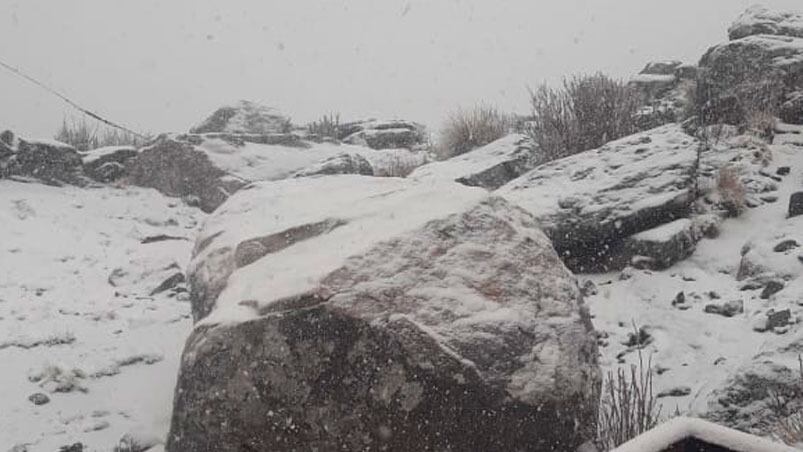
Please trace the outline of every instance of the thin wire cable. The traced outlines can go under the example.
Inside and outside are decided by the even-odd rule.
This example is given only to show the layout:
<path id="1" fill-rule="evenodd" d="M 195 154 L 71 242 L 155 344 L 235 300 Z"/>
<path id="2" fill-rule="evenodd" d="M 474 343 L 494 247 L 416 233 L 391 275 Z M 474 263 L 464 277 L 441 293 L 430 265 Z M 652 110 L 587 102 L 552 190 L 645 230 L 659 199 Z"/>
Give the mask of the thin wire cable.
<path id="1" fill-rule="evenodd" d="M 17 68 L 10 65 L 1 60 L 0 61 L 0 66 L 1 66 L 14 74 L 23 78 L 50 93 L 58 97 L 72 107 L 89 116 L 109 126 L 122 130 L 135 136 L 143 139 L 147 138 L 145 136 L 121 125 L 115 123 L 102 117 L 97 114 L 82 107 L 64 95 L 54 89 L 32 77 L 24 73 Z"/>

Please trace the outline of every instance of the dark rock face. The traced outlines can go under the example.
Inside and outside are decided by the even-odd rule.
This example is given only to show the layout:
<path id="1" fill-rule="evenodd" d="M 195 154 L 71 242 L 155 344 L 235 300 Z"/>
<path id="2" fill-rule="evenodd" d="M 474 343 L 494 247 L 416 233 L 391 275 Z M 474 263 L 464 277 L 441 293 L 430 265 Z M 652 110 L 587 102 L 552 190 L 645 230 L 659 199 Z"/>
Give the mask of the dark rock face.
<path id="1" fill-rule="evenodd" d="M 740 124 L 745 118 L 751 108 L 772 107 L 779 106 L 788 94 L 803 82 L 803 38 L 783 36 L 756 35 L 750 36 L 712 47 L 700 60 L 700 75 L 698 79 L 701 104 L 705 106 L 703 110 L 703 118 L 707 123 L 724 122 L 731 124 Z"/>
<path id="2" fill-rule="evenodd" d="M 741 300 L 733 300 L 722 304 L 710 304 L 705 306 L 704 312 L 712 314 L 716 314 L 721 315 L 725 317 L 732 317 L 736 315 L 744 312 L 744 302 Z"/>
<path id="3" fill-rule="evenodd" d="M 352 174 L 370 176 L 374 176 L 374 171 L 369 161 L 365 158 L 356 154 L 351 154 L 343 153 L 323 161 L 316 165 L 296 173 L 295 177 L 305 177 L 319 175 Z"/>
<path id="4" fill-rule="evenodd" d="M 312 450 L 573 450 L 589 438 L 584 428 L 595 423 L 595 402 L 589 391 L 599 384 L 596 340 L 576 282 L 541 234 L 531 216 L 499 198 L 489 198 L 461 213 L 444 215 L 402 234 L 392 234 L 333 267 L 311 290 L 286 297 L 270 290 L 271 301 L 241 292 L 249 277 L 294 253 L 318 252 L 327 242 L 342 247 L 345 236 L 367 230 L 365 214 L 356 219 L 342 211 L 344 221 L 302 233 L 282 246 L 264 246 L 237 267 L 233 250 L 245 241 L 214 232 L 224 219 L 234 225 L 244 221 L 240 206 L 262 205 L 282 187 L 310 184 L 321 197 L 334 192 L 341 177 L 355 197 L 348 205 L 374 202 L 405 218 L 421 206 L 386 205 L 395 197 L 404 197 L 404 191 L 428 189 L 409 181 L 366 178 L 361 188 L 353 175 L 289 180 L 241 191 L 216 213 L 201 236 L 191 271 L 192 292 L 215 293 L 213 271 L 235 272 L 222 278 L 225 300 L 210 301 L 193 296 L 193 302 L 210 306 L 193 310 L 207 316 L 195 329 L 185 347 L 175 398 L 167 451 Z M 253 313 L 243 321 L 217 323 L 216 318 L 234 307 Z M 453 192 L 476 197 L 482 192 L 452 183 Z M 378 201 L 370 186 L 380 185 L 384 200 Z M 434 201 L 448 191 L 439 187 L 428 198 Z M 270 236 L 270 227 L 255 235 Z"/>
<path id="5" fill-rule="evenodd" d="M 803 192 L 796 192 L 791 195 L 789 203 L 788 214 L 789 218 L 803 215 Z"/>
<path id="6" fill-rule="evenodd" d="M 135 160 L 131 163 L 129 178 L 130 182 L 135 185 L 154 188 L 169 196 L 184 197 L 197 197 L 201 210 L 211 212 L 226 200 L 230 194 L 245 185 L 245 182 L 228 177 L 225 172 L 212 164 L 206 154 L 193 148 L 190 144 L 167 138 L 158 140 L 155 144 L 142 150 Z"/>
<path id="7" fill-rule="evenodd" d="M 761 293 L 759 298 L 765 299 L 769 299 L 773 295 L 778 292 L 784 289 L 785 285 L 780 281 L 774 280 L 770 280 L 772 281 L 768 281 Z"/>
<path id="8" fill-rule="evenodd" d="M 374 120 L 357 122 L 340 125 L 339 138 L 345 143 L 368 146 L 373 149 L 386 149 L 405 148 L 410 149 L 426 142 L 424 126 L 413 122 L 401 120 L 380 121 Z"/>
<path id="9" fill-rule="evenodd" d="M 46 183 L 57 185 L 64 183 L 79 185 L 83 184 L 81 168 L 82 165 L 80 155 L 73 147 L 66 144 L 55 142 L 25 141 L 20 139 L 15 155 L 11 157 L 12 161 L 9 166 L 11 174 L 32 177 L 39 179 Z"/>

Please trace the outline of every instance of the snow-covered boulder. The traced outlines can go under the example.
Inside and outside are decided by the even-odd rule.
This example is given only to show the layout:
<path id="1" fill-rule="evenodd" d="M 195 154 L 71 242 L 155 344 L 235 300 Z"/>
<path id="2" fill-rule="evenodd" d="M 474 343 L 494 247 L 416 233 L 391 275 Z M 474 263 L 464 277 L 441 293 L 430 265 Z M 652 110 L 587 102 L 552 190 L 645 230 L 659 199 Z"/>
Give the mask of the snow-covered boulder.
<path id="1" fill-rule="evenodd" d="M 728 30 L 728 35 L 731 40 L 735 40 L 754 35 L 778 35 L 798 37 L 803 38 L 803 14 L 798 12 L 780 11 L 771 10 L 764 6 L 760 5 L 755 5 L 750 7 L 738 17 Z"/>
<path id="2" fill-rule="evenodd" d="M 366 146 L 375 149 L 413 148 L 426 142 L 426 135 L 424 126 L 414 122 L 403 120 L 368 120 L 344 124 L 339 126 L 339 135 L 344 143 Z"/>
<path id="3" fill-rule="evenodd" d="M 82 157 L 84 172 L 87 176 L 97 181 L 107 183 L 124 177 L 127 173 L 126 165 L 139 154 L 134 147 L 128 146 L 112 146 L 97 149 L 82 153 Z"/>
<path id="4" fill-rule="evenodd" d="M 699 91 L 702 96 L 699 101 L 704 107 L 705 119 L 710 122 L 724 122 L 736 124 L 744 120 L 750 108 L 758 107 L 763 104 L 770 105 L 778 105 L 784 100 L 785 96 L 803 84 L 803 38 L 798 37 L 767 35 L 752 35 L 712 47 L 700 60 Z"/>
<path id="5" fill-rule="evenodd" d="M 417 179 L 435 179 L 456 181 L 465 185 L 482 187 L 490 190 L 494 190 L 532 169 L 544 160 L 542 156 L 530 138 L 521 134 L 511 134 L 489 144 L 447 160 L 430 163 L 415 170 L 409 177 Z"/>
<path id="6" fill-rule="evenodd" d="M 191 128 L 190 132 L 195 134 L 214 133 L 243 134 L 284 134 L 290 132 L 291 127 L 290 120 L 275 109 L 253 102 L 242 100 L 234 104 L 220 107 L 207 118 L 197 125 Z"/>
<path id="7" fill-rule="evenodd" d="M 342 153 L 330 158 L 328 158 L 301 171 L 295 174 L 295 177 L 304 177 L 318 175 L 351 174 L 370 176 L 374 176 L 374 171 L 369 161 L 365 158 L 358 154 L 352 154 Z"/>
<path id="8" fill-rule="evenodd" d="M 696 244 L 699 239 L 694 230 L 692 220 L 683 218 L 649 230 L 640 232 L 629 237 L 625 240 L 620 254 L 628 260 L 624 263 L 633 265 L 640 268 L 647 268 L 658 270 L 667 268 L 691 255 L 694 251 Z"/>
<path id="9" fill-rule="evenodd" d="M 679 125 L 671 124 L 609 143 L 598 149 L 588 151 L 541 165 L 499 189 L 497 193 L 533 214 L 562 257 L 578 261 L 577 271 L 608 266 L 607 250 L 615 247 L 626 237 L 687 216 L 694 197 L 694 179 L 699 141 L 685 133 Z"/>
<path id="10" fill-rule="evenodd" d="M 599 383 L 594 335 L 574 278 L 562 264 L 530 215 L 484 190 L 449 182 L 339 175 L 259 183 L 237 193 L 209 219 L 197 242 L 190 272 L 194 316 L 199 320 L 186 345 L 177 387 L 167 451 L 238 450 L 244 443 L 257 450 L 364 450 L 573 450 L 586 439 L 580 431 L 595 420 L 595 403 L 588 392 Z"/>

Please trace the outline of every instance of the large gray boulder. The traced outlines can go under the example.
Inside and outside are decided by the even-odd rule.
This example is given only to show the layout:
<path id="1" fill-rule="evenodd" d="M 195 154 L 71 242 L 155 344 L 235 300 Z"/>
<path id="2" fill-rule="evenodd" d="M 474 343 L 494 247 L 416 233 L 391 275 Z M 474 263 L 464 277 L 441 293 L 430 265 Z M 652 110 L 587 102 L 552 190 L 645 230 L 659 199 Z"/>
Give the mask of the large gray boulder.
<path id="1" fill-rule="evenodd" d="M 685 133 L 679 125 L 671 124 L 609 143 L 598 149 L 588 151 L 541 165 L 499 189 L 497 193 L 534 215 L 542 229 L 551 239 L 558 252 L 574 270 L 580 271 L 605 270 L 610 264 L 609 250 L 618 248 L 622 240 L 631 235 L 688 216 L 695 196 L 695 179 L 700 142 Z"/>
<path id="2" fill-rule="evenodd" d="M 430 163 L 415 170 L 409 177 L 417 179 L 430 179 L 451 180 L 470 186 L 475 186 L 494 190 L 532 169 L 544 160 L 542 155 L 530 138 L 522 134 L 511 134 L 489 144 L 447 160 Z"/>
<path id="3" fill-rule="evenodd" d="M 185 345 L 167 448 L 168 452 L 208 450 L 573 450 L 586 440 L 595 420 L 595 401 L 590 393 L 599 382 L 594 334 L 575 280 L 560 261 L 530 215 L 483 190 L 454 183 L 351 176 L 325 176 L 256 184 L 234 196 L 211 217 L 198 239 L 190 273 L 194 317 L 199 321 Z"/>
<path id="4" fill-rule="evenodd" d="M 738 17 L 728 30 L 728 35 L 731 40 L 735 40 L 754 35 L 778 35 L 799 37 L 803 38 L 803 14 L 798 12 L 782 11 L 775 11 L 761 5 L 755 5 L 750 7 Z"/>
<path id="5" fill-rule="evenodd" d="M 130 166 L 128 178 L 133 185 L 154 188 L 168 196 L 182 197 L 195 203 L 205 212 L 211 212 L 226 200 L 230 194 L 243 187 L 248 182 L 231 176 L 212 161 L 207 154 L 189 143 L 164 137 L 142 150 Z"/>

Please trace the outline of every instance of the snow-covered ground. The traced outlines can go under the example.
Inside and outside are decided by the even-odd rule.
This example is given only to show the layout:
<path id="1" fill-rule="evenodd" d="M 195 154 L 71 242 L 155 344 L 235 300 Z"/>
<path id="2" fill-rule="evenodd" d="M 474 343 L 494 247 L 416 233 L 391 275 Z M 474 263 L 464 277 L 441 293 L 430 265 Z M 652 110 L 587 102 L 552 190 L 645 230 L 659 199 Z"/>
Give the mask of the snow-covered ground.
<path id="1" fill-rule="evenodd" d="M 95 188 L 53 187 L 2 180 L 0 184 L 0 409 L 0 450 L 23 443 L 29 451 L 56 451 L 62 446 L 82 442 L 89 450 L 108 451 L 128 432 L 140 438 L 163 438 L 167 431 L 180 352 L 191 326 L 190 309 L 186 294 L 173 290 L 150 295 L 166 279 L 185 269 L 202 213 L 152 190 L 135 188 Z M 35 405 L 28 397 L 38 392 L 47 396 L 49 403 Z"/>
<path id="2" fill-rule="evenodd" d="M 771 251 L 776 244 L 786 239 L 794 239 L 803 244 L 803 217 L 786 219 L 790 193 L 803 189 L 803 147 L 791 144 L 795 141 L 803 142 L 803 134 L 781 134 L 771 147 L 774 159 L 766 171 L 774 175 L 777 167 L 790 166 L 792 172 L 778 183 L 777 201 L 747 210 L 741 217 L 724 221 L 717 239 L 704 239 L 690 258 L 660 272 L 630 269 L 617 273 L 579 276 L 581 281 L 588 279 L 595 283 L 598 293 L 587 297 L 597 330 L 603 333 L 602 366 L 605 371 L 638 363 L 638 353 L 624 344 L 636 326 L 644 328 L 653 339 L 643 350 L 644 364 L 650 357 L 655 370 L 655 394 L 665 393 L 661 400 L 664 415 L 673 415 L 676 409 L 685 414 L 698 415 L 706 412 L 714 390 L 721 389 L 729 378 L 752 364 L 758 354 L 775 352 L 783 345 L 803 338 L 800 324 L 773 332 L 756 332 L 753 328 L 771 307 L 776 310 L 790 308 L 793 322 L 802 311 L 798 304 L 803 304 L 803 264 L 797 257 L 803 250 L 798 248 L 782 253 Z M 781 269 L 790 279 L 783 291 L 768 299 L 760 298 L 761 290 L 740 290 L 745 282 L 736 280 L 743 245 L 749 242 L 756 247 L 770 250 L 767 259 L 776 260 L 771 267 Z M 721 304 L 738 300 L 744 302 L 744 312 L 731 317 L 703 312 L 707 304 Z M 797 369 L 797 354 L 775 359 L 791 369 Z M 785 126 L 788 132 L 803 132 L 803 127 Z"/>

